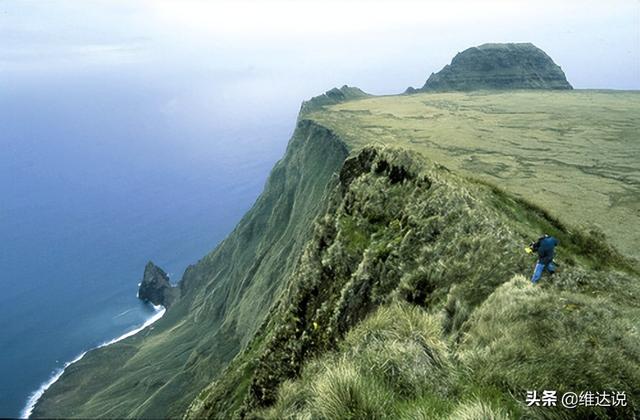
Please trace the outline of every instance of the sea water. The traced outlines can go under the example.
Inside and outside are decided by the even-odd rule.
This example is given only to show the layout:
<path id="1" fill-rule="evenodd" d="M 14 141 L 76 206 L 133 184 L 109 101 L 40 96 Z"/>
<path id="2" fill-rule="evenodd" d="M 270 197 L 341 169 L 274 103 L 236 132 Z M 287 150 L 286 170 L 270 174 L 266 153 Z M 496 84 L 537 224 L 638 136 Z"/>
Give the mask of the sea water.
<path id="1" fill-rule="evenodd" d="M 302 101 L 336 86 L 354 84 L 373 93 L 392 93 L 424 81 L 422 49 L 405 41 L 427 39 L 410 30 L 402 42 L 385 41 L 393 60 L 383 53 L 381 40 L 392 39 L 378 27 L 356 41 L 350 14 L 331 13 L 332 26 L 323 22 L 305 36 L 309 13 L 300 9 L 298 18 L 286 18 L 291 6 L 286 2 L 271 14 L 281 22 L 253 13 L 258 19 L 247 19 L 247 7 L 222 8 L 236 17 L 228 19 L 202 2 L 75 2 L 56 0 L 44 2 L 0 2 L 0 417 L 16 417 L 72 361 L 87 351 L 135 330 L 159 313 L 135 297 L 145 264 L 152 259 L 177 282 L 186 268 L 213 249 L 232 229 L 257 198 L 274 163 L 283 155 Z M 407 61 L 398 62 L 400 45 Z M 350 24 L 334 24 L 339 17 Z M 338 28 L 349 32 L 349 36 L 335 32 Z"/>
<path id="2" fill-rule="evenodd" d="M 286 101 L 280 109 L 259 110 L 263 105 L 249 92 L 226 103 L 209 105 L 210 114 L 201 110 L 203 104 L 177 98 L 190 85 L 168 88 L 162 83 L 150 84 L 133 71 L 128 74 L 70 74 L 48 79 L 14 78 L 11 83 L 0 83 L 0 336 L 0 417 L 15 417 L 62 372 L 62 368 L 88 351 L 136 329 L 158 314 L 157 310 L 135 298 L 146 262 L 150 259 L 167 271 L 174 282 L 179 280 L 185 268 L 213 249 L 227 235 L 257 197 L 273 164 L 282 154 L 294 126 L 298 103 Z M 221 93 L 229 81 L 215 80 Z"/>

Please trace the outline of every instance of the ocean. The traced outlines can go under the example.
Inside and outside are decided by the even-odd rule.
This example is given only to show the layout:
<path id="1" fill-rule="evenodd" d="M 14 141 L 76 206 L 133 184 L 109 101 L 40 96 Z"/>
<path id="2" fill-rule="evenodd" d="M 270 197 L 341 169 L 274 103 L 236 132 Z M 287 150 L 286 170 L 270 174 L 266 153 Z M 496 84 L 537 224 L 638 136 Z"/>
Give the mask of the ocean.
<path id="1" fill-rule="evenodd" d="M 438 37 L 417 36 L 417 29 L 428 25 L 407 26 L 405 11 L 397 14 L 396 26 L 354 26 L 355 9 L 345 13 L 343 4 L 319 4 L 311 10 L 296 3 L 243 4 L 190 1 L 170 2 L 143 2 L 124 0 L 89 2 L 55 0 L 44 2 L 0 2 L 0 294 L 0 417 L 18 417 L 28 401 L 68 363 L 89 350 L 134 330 L 159 313 L 135 297 L 145 264 L 151 259 L 178 282 L 185 268 L 215 248 L 256 200 L 274 163 L 283 155 L 302 101 L 337 86 L 354 84 L 372 93 L 396 93 L 425 81 L 425 54 L 436 50 L 441 63 L 451 50 L 425 48 L 424 41 Z M 377 16 L 386 22 L 388 15 L 385 11 Z"/>
<path id="2" fill-rule="evenodd" d="M 181 98 L 185 85 L 167 89 L 166 84 L 144 82 L 134 70 L 128 73 L 105 74 L 101 73 L 63 74 L 50 79 L 16 78 L 0 85 L 0 308 L 0 417 L 19 417 L 30 396 L 82 353 L 132 331 L 158 313 L 154 308 L 135 298 L 146 262 L 150 259 L 167 271 L 174 282 L 179 280 L 185 268 L 213 249 L 230 231 L 257 198 L 274 163 L 281 157 L 294 126 L 299 102 L 286 100 L 281 107 L 266 109 L 250 90 L 224 105 L 203 106 L 201 102 Z M 220 92 L 234 82 L 215 80 L 206 85 Z M 203 108 L 211 112 L 188 112 Z"/>

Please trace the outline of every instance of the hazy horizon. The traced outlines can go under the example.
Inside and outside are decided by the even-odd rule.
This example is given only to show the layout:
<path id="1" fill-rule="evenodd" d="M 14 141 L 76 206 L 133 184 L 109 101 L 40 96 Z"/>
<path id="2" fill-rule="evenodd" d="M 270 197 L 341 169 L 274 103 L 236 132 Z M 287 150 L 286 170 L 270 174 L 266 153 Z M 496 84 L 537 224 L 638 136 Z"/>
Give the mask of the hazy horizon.
<path id="1" fill-rule="evenodd" d="M 253 89 L 249 81 L 257 73 L 273 78 L 273 89 L 255 93 L 263 100 L 278 100 L 273 95 L 294 96 L 298 101 L 342 84 L 355 85 L 374 94 L 400 93 L 408 86 L 421 86 L 431 72 L 439 71 L 458 51 L 488 42 L 531 42 L 545 51 L 560 65 L 576 89 L 640 89 L 640 3 L 636 1 L 592 2 L 482 2 L 464 1 L 442 2 L 319 2 L 315 1 L 241 2 L 171 1 L 31 1 L 12 2 L 0 0 L 0 72 L 3 76 L 0 86 L 25 83 L 34 77 L 56 80 L 69 74 L 114 71 L 126 73 L 144 65 L 149 75 L 164 79 L 147 81 L 188 89 L 188 81 L 230 77 L 228 88 L 220 94 L 229 99 L 236 91 Z M 169 99 L 167 106 L 173 109 L 180 108 L 180 97 Z M 211 100 L 212 93 L 204 91 L 198 95 Z M 288 76 L 283 81 L 277 78 L 284 70 Z"/>

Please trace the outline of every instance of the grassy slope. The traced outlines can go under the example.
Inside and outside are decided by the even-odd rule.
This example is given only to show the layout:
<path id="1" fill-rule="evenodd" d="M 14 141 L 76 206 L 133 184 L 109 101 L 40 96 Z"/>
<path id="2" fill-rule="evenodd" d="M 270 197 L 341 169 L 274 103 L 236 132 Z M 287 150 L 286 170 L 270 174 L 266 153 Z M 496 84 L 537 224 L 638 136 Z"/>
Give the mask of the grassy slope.
<path id="1" fill-rule="evenodd" d="M 458 112 L 448 118 L 448 124 L 431 125 L 430 113 L 417 111 L 412 101 L 449 97 L 447 107 L 456 108 L 457 96 L 440 95 L 362 99 L 322 110 L 312 102 L 305 110 L 316 122 L 301 120 L 283 161 L 276 166 L 260 198 L 231 235 L 217 249 L 185 273 L 183 297 L 155 326 L 128 340 L 88 354 L 81 362 L 69 368 L 36 408 L 36 416 L 162 417 L 179 415 L 198 391 L 208 384 L 187 411 L 193 417 L 230 415 L 234 413 L 273 415 L 262 407 L 276 401 L 275 413 L 323 415 L 316 395 L 326 394 L 309 360 L 319 358 L 326 373 L 347 371 L 342 377 L 373 388 L 373 395 L 348 391 L 349 395 L 369 401 L 388 395 L 390 403 L 374 415 L 400 415 L 415 409 L 428 418 L 431 409 L 443 415 L 472 410 L 495 410 L 513 414 L 522 409 L 508 394 L 537 382 L 537 363 L 560 350 L 545 345 L 545 339 L 558 345 L 557 337 L 568 336 L 569 348 L 586 349 L 596 356 L 593 367 L 571 377 L 574 382 L 621 387 L 638 382 L 638 374 L 612 353 L 638 363 L 637 275 L 615 251 L 606 248 L 603 270 L 593 271 L 599 260 L 590 245 L 601 238 L 568 228 L 539 209 L 490 186 L 461 179 L 401 150 L 379 152 L 353 160 L 342 170 L 340 182 L 331 175 L 341 167 L 349 147 L 354 153 L 369 142 L 386 142 L 420 150 L 464 174 L 475 170 L 456 166 L 446 147 L 462 155 L 466 147 L 482 161 L 501 155 L 491 151 L 473 152 L 473 125 Z M 383 375 L 363 381 L 360 368 L 369 362 L 348 354 L 348 347 L 369 345 L 354 333 L 385 335 L 392 325 L 359 323 L 377 311 L 406 310 L 432 327 L 420 332 L 427 341 L 408 345 L 433 353 L 425 344 L 434 343 L 451 363 L 436 377 L 449 399 L 420 385 L 425 377 L 408 385 L 412 393 L 398 392 Z M 514 275 L 530 272 L 530 262 L 521 252 L 522 243 L 545 229 L 561 238 L 563 272 L 554 285 L 545 285 L 532 295 Z M 634 146 L 617 127 L 634 121 L 634 115 L 624 116 L 621 110 L 638 108 L 634 94 L 619 93 L 596 97 L 602 119 L 615 120 L 613 132 L 594 126 L 589 129 L 613 140 L 610 150 L 617 150 L 616 136 Z M 558 98 L 546 92 L 513 94 L 459 95 L 461 104 L 470 97 L 485 98 L 485 108 L 500 107 L 500 103 L 532 102 L 552 107 Z M 486 128 L 512 137 L 487 136 L 486 144 L 501 138 L 508 151 L 513 139 L 526 134 L 524 120 L 519 128 L 502 127 L 501 118 L 511 118 L 513 114 L 498 114 Z M 544 367 L 545 378 L 559 378 L 571 358 L 567 355 Z M 621 179 L 632 192 L 617 205 L 634 209 L 637 172 Z M 504 164 L 493 160 L 491 165 L 477 166 L 475 175 L 490 181 L 498 179 L 489 169 Z M 309 404 L 286 403 L 286 387 L 298 389 Z M 500 184 L 503 189 L 534 199 L 558 215 L 554 207 L 523 190 Z M 380 104 L 378 112 L 365 109 L 339 111 L 343 107 L 357 106 Z M 573 157 L 579 148 L 571 142 L 556 142 L 554 148 L 566 147 Z M 278 383 L 302 374 L 301 382 L 283 386 L 278 397 Z M 566 179 L 581 188 L 586 184 L 577 172 Z M 568 121 L 577 122 L 588 109 L 577 109 Z M 504 353 L 491 348 L 503 338 Z M 539 132 L 555 125 L 539 121 Z M 405 139 L 430 139 L 431 143 L 413 143 Z M 525 367 L 519 377 L 509 366 Z M 339 138 L 317 122 L 339 131 Z M 385 113 L 379 101 L 391 101 Z M 395 116 L 405 105 L 409 115 Z M 410 127 L 394 127 L 406 118 Z M 391 312 L 391 319 L 401 319 L 403 313 Z M 458 137 L 467 138 L 466 146 L 455 142 Z M 510 297 L 524 295 L 514 306 Z M 373 113 L 371 122 L 357 119 Z M 596 159 L 608 157 L 602 147 Z M 421 352 L 407 356 L 426 360 Z M 224 367 L 247 344 L 224 372 Z M 398 370 L 415 364 L 402 362 Z M 352 365 L 341 366 L 340 356 Z M 502 156 L 507 165 L 519 165 Z M 404 181 L 403 170 L 413 175 Z M 479 374 L 464 377 L 471 369 Z M 392 120 L 391 126 L 375 124 Z M 506 310 L 492 312 L 495 305 Z M 595 328 L 582 328 L 591 321 Z M 491 384 L 483 395 L 484 383 Z"/>
<path id="2" fill-rule="evenodd" d="M 252 336 L 284 283 L 282 279 L 291 271 L 310 230 L 309 222 L 322 210 L 322 196 L 328 181 L 343 161 L 347 153 L 343 145 L 331 133 L 309 121 L 303 121 L 298 126 L 288 147 L 286 155 L 274 168 L 261 196 L 231 234 L 211 253 L 186 271 L 182 284 L 182 298 L 170 308 L 160 321 L 139 334 L 116 344 L 90 352 L 80 361 L 69 367 L 59 381 L 48 390 L 35 408 L 34 417 L 160 417 L 180 415 L 197 392 L 212 380 Z"/>
<path id="3" fill-rule="evenodd" d="M 353 204 L 349 190 L 343 200 L 360 211 L 349 211 L 342 205 L 332 213 L 334 226 L 345 226 L 343 220 L 357 218 L 356 226 L 374 225 L 375 233 L 363 241 L 360 264 L 339 294 L 380 302 L 373 315 L 338 338 L 336 351 L 322 352 L 318 359 L 307 358 L 299 379 L 285 381 L 272 408 L 255 412 L 256 416 L 275 419 L 290 418 L 469 418 L 631 418 L 639 412 L 640 354 L 640 315 L 638 274 L 607 266 L 597 272 L 588 268 L 593 262 L 583 241 L 568 234 L 565 227 L 536 213 L 527 204 L 512 200 L 485 187 L 471 185 L 436 171 L 427 172 L 432 184 L 429 190 L 406 185 L 412 194 L 399 193 L 405 200 L 399 205 L 393 201 L 394 188 L 384 180 L 372 183 L 374 170 L 358 179 L 356 188 L 363 201 Z M 632 408 L 574 409 L 526 408 L 523 403 L 526 389 L 567 391 L 598 390 L 626 390 Z M 521 273 L 529 274 L 529 264 L 517 251 L 520 244 L 542 226 L 561 238 L 564 245 L 560 259 L 564 269 L 550 282 L 546 277 L 540 287 L 531 287 Z M 359 236 L 340 230 L 319 260 L 325 266 L 335 266 L 330 250 Z M 392 203 L 385 217 L 401 222 L 396 226 L 381 218 L 374 203 L 379 194 Z M 335 328 L 331 321 L 319 320 L 322 330 Z M 376 186 L 362 194 L 362 184 Z M 502 211 L 506 206 L 512 209 L 511 215 Z M 387 291 L 376 293 L 383 284 Z M 352 306 L 350 314 L 359 314 Z"/>
<path id="4" fill-rule="evenodd" d="M 190 408 L 187 416 L 225 418 L 235 415 L 281 418 L 439 417 L 476 418 L 481 415 L 580 418 L 585 416 L 630 417 L 638 407 L 640 375 L 638 272 L 626 260 L 603 242 L 600 235 L 570 228 L 545 211 L 492 186 L 459 178 L 401 150 L 382 150 L 366 170 L 354 170 L 354 162 L 367 161 L 367 148 L 345 164 L 325 215 L 319 219 L 286 292 L 248 348 L 236 358 L 218 380 L 202 391 Z M 404 148 L 431 152 L 422 144 L 403 141 L 405 135 L 419 131 L 415 126 L 404 131 L 363 122 L 370 112 L 362 111 L 385 101 L 412 102 L 416 97 L 379 98 L 354 101 L 311 114 L 315 120 L 331 126 L 355 152 L 369 142 L 400 144 Z M 522 406 L 526 389 L 586 390 L 626 390 L 634 408 L 584 411 L 530 410 Z M 522 244 L 544 230 L 560 238 L 562 273 L 538 288 L 529 288 L 522 274 L 529 275 L 531 261 L 522 256 Z M 546 92 L 499 94 L 498 104 L 534 95 L 551 106 L 556 99 Z M 393 167 L 412 173 L 411 179 L 394 184 Z M 403 124 L 399 117 L 384 113 L 378 120 Z M 433 148 L 446 158 L 447 142 Z M 495 174 L 474 173 L 482 179 L 495 179 Z M 527 195 L 509 183 L 500 187 Z M 563 221 L 577 221 L 575 211 Z M 422 121 L 424 132 L 432 128 Z M 374 317 L 359 324 L 371 312 Z M 455 167 L 455 158 L 445 162 Z M 570 178 L 579 184 L 584 178 Z M 441 135 L 447 127 L 438 126 Z"/>
<path id="5" fill-rule="evenodd" d="M 330 107 L 309 116 L 313 119 L 333 130 L 354 150 L 368 143 L 399 145 L 417 151 L 459 173 L 482 179 L 544 208 L 563 221 L 575 226 L 586 225 L 599 227 L 613 244 L 626 255 L 640 259 L 640 234 L 631 226 L 640 226 L 640 170 L 638 163 L 640 156 L 640 92 L 584 91 L 520 91 L 456 93 L 431 93 L 402 96 L 379 97 L 348 102 Z"/>

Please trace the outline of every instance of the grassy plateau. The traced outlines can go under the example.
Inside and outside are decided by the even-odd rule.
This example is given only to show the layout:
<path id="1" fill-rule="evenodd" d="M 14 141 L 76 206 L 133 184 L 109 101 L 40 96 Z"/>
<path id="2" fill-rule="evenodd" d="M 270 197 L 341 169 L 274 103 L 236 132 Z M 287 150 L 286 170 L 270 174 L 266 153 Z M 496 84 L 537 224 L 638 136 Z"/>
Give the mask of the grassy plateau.
<path id="1" fill-rule="evenodd" d="M 380 97 L 352 101 L 327 107 L 308 116 L 312 119 L 333 130 L 354 150 L 368 144 L 390 144 L 417 151 L 457 173 L 486 181 L 545 209 L 559 219 L 577 227 L 594 227 L 603 231 L 610 242 L 626 255 L 640 258 L 640 100 L 640 92 L 591 91 L 587 90 L 549 91 L 521 90 L 517 91 L 488 91 L 436 93 Z"/>

